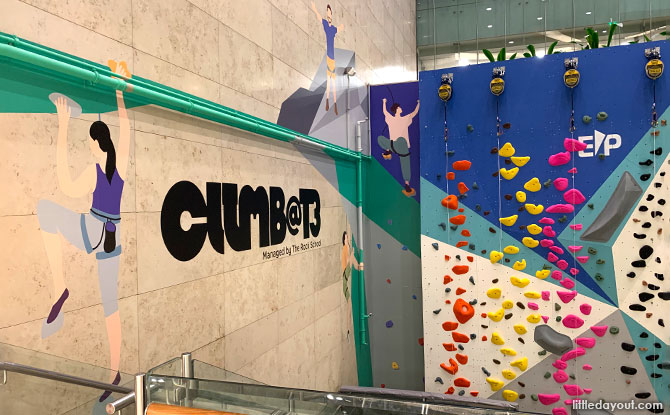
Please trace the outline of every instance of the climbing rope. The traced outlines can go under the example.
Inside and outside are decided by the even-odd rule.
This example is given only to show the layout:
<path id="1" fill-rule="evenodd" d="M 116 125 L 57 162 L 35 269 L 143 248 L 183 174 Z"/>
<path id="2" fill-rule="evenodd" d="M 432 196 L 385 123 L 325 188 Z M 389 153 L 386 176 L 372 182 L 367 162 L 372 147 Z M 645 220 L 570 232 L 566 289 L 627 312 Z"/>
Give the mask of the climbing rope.
<path id="1" fill-rule="evenodd" d="M 500 157 L 497 153 L 497 164 L 498 192 L 498 218 L 502 218 L 502 180 L 500 172 L 501 168 L 500 161 Z M 503 133 L 499 111 L 499 96 L 496 96 L 496 121 L 497 141 L 497 145 L 498 151 L 500 148 L 500 138 Z M 498 221 L 499 231 L 499 252 L 503 252 L 502 245 L 503 233 L 502 226 L 502 222 Z"/>

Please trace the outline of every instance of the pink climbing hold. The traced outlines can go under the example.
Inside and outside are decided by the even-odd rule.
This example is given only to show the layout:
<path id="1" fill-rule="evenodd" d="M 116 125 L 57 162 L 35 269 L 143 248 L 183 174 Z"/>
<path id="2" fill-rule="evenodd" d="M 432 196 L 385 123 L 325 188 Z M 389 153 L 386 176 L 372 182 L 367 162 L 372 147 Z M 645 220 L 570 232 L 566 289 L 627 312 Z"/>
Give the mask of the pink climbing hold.
<path id="1" fill-rule="evenodd" d="M 546 224 L 550 225 L 555 223 L 554 219 L 546 217 L 542 217 L 538 222 L 542 224 Z"/>
<path id="2" fill-rule="evenodd" d="M 561 360 L 566 361 L 573 359 L 576 359 L 577 357 L 585 355 L 585 351 L 583 348 L 579 347 L 577 348 L 569 351 L 564 354 L 561 358 Z"/>
<path id="3" fill-rule="evenodd" d="M 549 157 L 548 161 L 551 166 L 558 166 L 563 165 L 568 163 L 571 159 L 570 153 L 566 151 L 567 152 L 561 152 L 554 154 Z"/>
<path id="4" fill-rule="evenodd" d="M 563 303 L 568 303 L 577 296 L 577 291 L 574 290 L 570 291 L 558 291 L 557 289 L 557 294 Z"/>
<path id="5" fill-rule="evenodd" d="M 572 406 L 573 400 L 574 399 L 566 399 L 565 401 L 564 399 L 564 404 L 568 406 Z"/>
<path id="6" fill-rule="evenodd" d="M 547 256 L 547 260 L 552 263 L 556 262 L 559 258 L 552 252 L 549 252 Z"/>
<path id="7" fill-rule="evenodd" d="M 571 229 L 578 231 L 582 230 L 583 226 L 582 224 L 572 224 L 570 225 L 569 225 Z"/>
<path id="8" fill-rule="evenodd" d="M 528 302 L 527 305 L 529 309 L 534 310 L 538 310 L 539 308 L 538 304 L 533 302 Z"/>
<path id="9" fill-rule="evenodd" d="M 589 258 L 589 256 L 577 256 L 576 258 L 578 262 L 583 263 L 581 264 L 588 262 Z"/>
<path id="10" fill-rule="evenodd" d="M 590 314 L 592 310 L 592 306 L 591 305 L 587 303 L 584 303 L 579 306 L 580 310 L 584 315 L 588 315 Z"/>
<path id="11" fill-rule="evenodd" d="M 568 246 L 568 249 L 569 251 L 574 253 L 579 251 L 584 247 L 582 246 Z M 573 226 L 572 224 L 571 227 Z"/>
<path id="12" fill-rule="evenodd" d="M 591 365 L 589 364 L 584 364 L 582 367 L 583 370 L 589 371 L 593 369 Z M 589 393 L 588 391 L 587 393 Z"/>
<path id="13" fill-rule="evenodd" d="M 538 400 L 544 405 L 551 405 L 559 401 L 560 399 L 560 394 L 544 394 L 540 393 L 539 395 L 538 393 Z"/>
<path id="14" fill-rule="evenodd" d="M 543 239 L 540 241 L 540 245 L 545 248 L 546 248 L 550 247 L 554 245 L 554 241 L 550 239 Z"/>
<path id="15" fill-rule="evenodd" d="M 592 348 L 594 347 L 596 342 L 594 337 L 579 337 L 575 339 L 575 343 L 579 345 L 580 346 L 587 348 Z"/>
<path id="16" fill-rule="evenodd" d="M 560 281 L 560 283 L 563 287 L 567 289 L 571 289 L 575 287 L 575 283 L 569 278 L 567 277 Z"/>
<path id="17" fill-rule="evenodd" d="M 577 151 L 581 151 L 587 148 L 587 144 L 579 141 L 572 138 L 565 138 L 564 143 L 564 147 L 567 151 L 572 152 Z"/>
<path id="18" fill-rule="evenodd" d="M 590 394 L 592 391 L 592 389 L 590 388 L 584 388 L 583 390 L 586 394 Z"/>
<path id="19" fill-rule="evenodd" d="M 542 291 L 541 294 L 541 298 L 545 301 L 549 301 L 550 299 L 550 291 Z"/>
<path id="20" fill-rule="evenodd" d="M 569 328 L 573 328 L 574 329 L 583 326 L 584 322 L 584 320 L 580 318 L 580 317 L 573 314 L 569 314 L 566 316 L 561 320 L 564 326 Z"/>
<path id="21" fill-rule="evenodd" d="M 573 188 L 564 193 L 563 197 L 565 201 L 571 204 L 579 204 L 583 203 L 586 199 L 582 193 L 578 190 Z"/>
<path id="22" fill-rule="evenodd" d="M 564 191 L 568 186 L 568 180 L 567 178 L 559 177 L 554 180 L 553 183 L 556 189 L 560 191 Z"/>
<path id="23" fill-rule="evenodd" d="M 564 254 L 564 250 L 561 247 L 557 246 L 551 246 L 549 249 L 559 255 L 560 255 Z"/>
<path id="24" fill-rule="evenodd" d="M 558 383 L 562 383 L 566 382 L 569 378 L 569 375 L 563 370 L 560 370 L 560 369 L 553 373 L 553 377 L 556 382 Z"/>
<path id="25" fill-rule="evenodd" d="M 556 205 L 552 205 L 544 210 L 548 213 L 572 213 L 574 210 L 574 206 L 569 204 L 554 204 Z"/>
<path id="26" fill-rule="evenodd" d="M 577 396 L 581 395 L 585 392 L 584 391 L 579 385 L 569 384 L 567 384 L 563 385 L 563 386 L 567 394 L 571 396 Z"/>
<path id="27" fill-rule="evenodd" d="M 571 275 L 575 276 L 579 273 L 579 269 L 573 267 L 569 269 L 571 270 L 569 271 Z"/>
<path id="28" fill-rule="evenodd" d="M 558 270 L 553 270 L 551 273 L 551 278 L 559 281 L 563 278 L 563 274 L 562 271 Z"/>
<path id="29" fill-rule="evenodd" d="M 541 316 L 541 317 L 545 324 L 548 322 L 549 317 L 547 316 Z"/>
<path id="30" fill-rule="evenodd" d="M 545 226 L 543 229 L 543 234 L 548 237 L 554 237 L 556 236 L 556 232 L 553 230 L 551 226 Z"/>
<path id="31" fill-rule="evenodd" d="M 569 171 L 568 169 L 568 173 L 572 174 L 576 174 L 578 172 L 576 167 L 571 168 Z"/>
<path id="32" fill-rule="evenodd" d="M 552 364 L 556 369 L 563 370 L 567 368 L 567 364 L 566 362 L 559 359 L 552 363 Z"/>
<path id="33" fill-rule="evenodd" d="M 566 260 L 560 259 L 556 264 L 559 269 L 563 270 L 567 269 L 569 264 L 568 264 Z"/>
<path id="34" fill-rule="evenodd" d="M 608 328 L 607 324 L 602 326 L 591 326 L 591 331 L 599 337 L 602 337 L 606 332 Z"/>
<path id="35" fill-rule="evenodd" d="M 552 415 L 568 415 L 568 414 L 567 410 L 563 407 L 556 407 L 552 409 Z"/>

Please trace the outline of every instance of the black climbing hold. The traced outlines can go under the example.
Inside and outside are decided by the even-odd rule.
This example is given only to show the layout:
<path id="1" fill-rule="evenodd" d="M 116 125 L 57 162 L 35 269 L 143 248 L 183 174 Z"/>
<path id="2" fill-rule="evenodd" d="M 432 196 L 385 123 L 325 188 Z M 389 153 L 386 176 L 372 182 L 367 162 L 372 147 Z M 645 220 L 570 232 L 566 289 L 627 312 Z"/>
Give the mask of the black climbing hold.
<path id="1" fill-rule="evenodd" d="M 488 216 L 490 213 L 490 211 L 485 211 L 483 212 L 484 216 Z"/>
<path id="2" fill-rule="evenodd" d="M 498 283 L 499 279 L 498 281 L 498 278 L 496 278 L 492 280 L 492 283 Z"/>
<path id="3" fill-rule="evenodd" d="M 603 153 L 599 153 L 601 154 L 598 154 L 599 159 L 604 160 L 607 156 Z"/>
<path id="4" fill-rule="evenodd" d="M 525 342 L 523 338 L 519 337 L 518 338 L 519 342 L 522 342 L 520 343 L 525 344 Z"/>
<path id="5" fill-rule="evenodd" d="M 596 265 L 597 264 L 601 265 L 605 263 L 605 260 L 601 259 L 599 259 L 596 261 Z"/>
<path id="6" fill-rule="evenodd" d="M 654 195 L 652 194 L 648 194 L 647 198 L 645 199 L 648 201 L 652 201 L 654 199 Z"/>
<path id="7" fill-rule="evenodd" d="M 637 370 L 638 369 L 627 366 L 621 366 L 620 368 L 621 372 L 627 375 L 635 375 L 637 372 Z"/>
<path id="8" fill-rule="evenodd" d="M 477 299 L 474 299 L 468 302 L 470 303 L 468 304 L 472 305 L 476 305 L 477 303 Z"/>
<path id="9" fill-rule="evenodd" d="M 594 204 L 593 203 L 589 203 L 588 205 L 587 203 L 587 207 L 591 209 L 595 208 L 594 207 Z"/>
<path id="10" fill-rule="evenodd" d="M 513 196 L 510 194 L 505 194 L 504 197 L 507 200 L 512 200 Z"/>
<path id="11" fill-rule="evenodd" d="M 661 263 L 661 261 L 660 257 L 656 257 L 655 260 L 656 263 Z"/>
<path id="12" fill-rule="evenodd" d="M 482 302 L 481 305 L 481 306 L 485 306 L 486 304 L 486 302 Z"/>
<path id="13" fill-rule="evenodd" d="M 571 374 L 568 376 L 572 379 L 576 379 L 576 378 L 574 374 Z"/>
<path id="14" fill-rule="evenodd" d="M 472 276 L 469 277 L 469 282 L 474 285 L 475 285 L 474 277 Z"/>
<path id="15" fill-rule="evenodd" d="M 437 174 L 436 177 L 438 180 L 441 178 L 441 174 Z"/>
<path id="16" fill-rule="evenodd" d="M 645 181 L 650 180 L 648 179 L 652 176 L 650 174 L 646 173 L 641 175 L 640 174 L 640 179 L 641 181 Z"/>
<path id="17" fill-rule="evenodd" d="M 439 248 L 438 243 L 432 243 L 432 247 L 436 250 L 440 249 Z"/>
<path id="18" fill-rule="evenodd" d="M 492 233 L 496 233 L 496 231 L 493 227 L 489 227 L 489 232 Z"/>
<path id="19" fill-rule="evenodd" d="M 500 363 L 500 361 L 496 359 L 492 359 L 493 363 L 497 364 L 498 366 Z"/>
<path id="20" fill-rule="evenodd" d="M 665 327 L 664 322 L 664 320 L 662 319 L 658 319 L 658 323 L 661 327 Z"/>
<path id="21" fill-rule="evenodd" d="M 432 310 L 434 311 L 432 312 L 436 315 L 440 313 L 441 312 L 441 308 L 439 309 Z"/>
<path id="22" fill-rule="evenodd" d="M 648 361 L 657 361 L 660 356 L 658 354 L 654 354 L 652 355 L 648 355 L 644 358 Z"/>
<path id="23" fill-rule="evenodd" d="M 468 245 L 468 247 L 470 250 L 474 250 L 475 248 L 475 244 L 472 244 L 472 243 Z"/>
<path id="24" fill-rule="evenodd" d="M 460 344 L 458 345 L 458 349 L 462 351 L 463 349 L 464 351 L 464 346 Z"/>
<path id="25" fill-rule="evenodd" d="M 646 262 L 643 260 L 636 260 L 631 263 L 632 266 L 638 268 L 643 268 L 646 266 Z"/>
<path id="26" fill-rule="evenodd" d="M 641 212 L 645 212 L 648 211 L 648 207 L 644 205 L 641 205 L 638 210 Z"/>
<path id="27" fill-rule="evenodd" d="M 601 273 L 596 273 L 595 275 L 595 279 L 598 281 L 603 281 L 604 279 L 604 278 Z"/>
<path id="28" fill-rule="evenodd" d="M 663 216 L 663 213 L 660 211 L 652 211 L 651 213 L 651 217 L 654 218 Z"/>
<path id="29" fill-rule="evenodd" d="M 526 395 L 522 393 L 522 394 L 519 395 L 519 399 L 525 399 Z"/>
<path id="30" fill-rule="evenodd" d="M 660 289 L 660 287 L 656 285 L 652 284 L 648 284 L 647 287 L 649 289 L 653 291 L 656 291 Z"/>
<path id="31" fill-rule="evenodd" d="M 484 329 L 486 329 L 490 326 L 486 325 L 482 325 L 480 326 Z"/>
<path id="32" fill-rule="evenodd" d="M 481 251 L 482 254 L 486 254 L 487 250 L 486 251 L 485 249 Z"/>
<path id="33" fill-rule="evenodd" d="M 442 384 L 444 384 L 444 383 L 441 377 L 436 377 L 435 380 L 435 382 Z"/>
<path id="34" fill-rule="evenodd" d="M 625 275 L 629 278 L 635 278 L 636 276 L 635 272 L 630 272 Z"/>
<path id="35" fill-rule="evenodd" d="M 449 150 L 448 152 L 447 150 L 447 155 L 450 156 L 454 155 L 455 153 L 455 151 L 453 150 Z"/>
<path id="36" fill-rule="evenodd" d="M 445 290 L 446 294 L 447 293 L 451 292 L 451 288 L 450 287 L 446 287 Z"/>
<path id="37" fill-rule="evenodd" d="M 538 355 L 543 356 L 547 354 L 547 351 L 546 350 L 542 350 L 538 352 Z"/>
<path id="38" fill-rule="evenodd" d="M 662 184 L 658 182 L 656 182 L 655 184 L 654 182 L 654 187 L 657 188 L 663 187 L 662 186 Z"/>
<path id="39" fill-rule="evenodd" d="M 504 163 L 507 165 L 511 164 L 511 160 L 510 159 L 506 159 L 505 158 Z"/>
<path id="40" fill-rule="evenodd" d="M 455 231 L 456 229 L 457 231 L 458 226 L 456 225 L 452 225 L 451 224 L 450 229 Z"/>
<path id="41" fill-rule="evenodd" d="M 662 374 L 658 373 L 654 373 L 650 374 L 650 377 L 654 378 L 658 378 L 662 377 Z"/>
<path id="42" fill-rule="evenodd" d="M 465 390 L 460 390 L 458 393 L 459 396 L 463 396 L 465 394 Z"/>
<path id="43" fill-rule="evenodd" d="M 555 318 L 557 322 L 560 322 L 562 320 L 562 316 L 556 316 L 556 318 Z"/>
<path id="44" fill-rule="evenodd" d="M 663 281 L 664 279 L 664 275 L 660 273 L 654 273 L 655 276 L 658 280 Z"/>
<path id="45" fill-rule="evenodd" d="M 641 302 L 645 302 L 653 298 L 654 298 L 654 294 L 645 292 L 641 292 L 638 296 Z"/>
<path id="46" fill-rule="evenodd" d="M 516 303 L 517 307 L 518 307 L 523 310 L 524 308 L 525 310 L 525 306 L 522 302 L 518 302 Z"/>
<path id="47" fill-rule="evenodd" d="M 651 223 L 650 222 L 646 222 L 642 224 L 641 227 L 644 228 L 649 228 L 651 227 Z"/>
<path id="48" fill-rule="evenodd" d="M 475 333 L 471 333 L 470 335 L 470 339 L 474 340 L 477 337 Z"/>
<path id="49" fill-rule="evenodd" d="M 523 382 L 518 382 L 518 385 L 521 387 L 525 387 L 525 383 Z"/>
<path id="50" fill-rule="evenodd" d="M 664 412 L 664 408 L 659 408 L 651 406 L 653 407 L 648 409 L 646 409 L 650 412 L 655 414 L 659 414 Z M 652 375 L 661 375 L 659 374 L 652 374 L 651 378 L 652 377 L 657 377 Z"/>
<path id="51" fill-rule="evenodd" d="M 492 174 L 493 177 L 497 177 L 499 172 L 497 171 L 493 173 Z"/>
<path id="52" fill-rule="evenodd" d="M 487 376 L 489 377 L 491 376 L 491 372 L 488 371 L 485 367 L 481 367 L 482 372 Z"/>
<path id="53" fill-rule="evenodd" d="M 549 379 L 551 377 L 551 373 L 549 372 L 545 372 L 544 377 L 545 379 Z"/>
<path id="54" fill-rule="evenodd" d="M 478 182 L 474 182 L 472 183 L 472 187 L 474 190 L 478 190 L 479 188 L 478 184 L 476 183 Z"/>
<path id="55" fill-rule="evenodd" d="M 648 338 L 649 336 L 650 335 L 646 332 L 641 332 L 640 336 L 638 337 L 643 338 Z"/>
<path id="56" fill-rule="evenodd" d="M 446 230 L 446 223 L 440 223 L 438 226 L 442 228 L 444 230 Z"/>
<path id="57" fill-rule="evenodd" d="M 470 124 L 469 123 L 466 127 L 466 128 L 468 132 L 472 132 L 474 131 L 474 127 Z"/>
<path id="58" fill-rule="evenodd" d="M 631 304 L 630 306 L 629 304 L 629 309 L 633 311 L 646 311 L 646 307 L 642 305 L 638 304 Z"/>
<path id="59" fill-rule="evenodd" d="M 660 343 L 656 342 L 654 344 L 655 349 L 656 348 L 661 348 L 662 346 Z"/>
<path id="60" fill-rule="evenodd" d="M 512 319 L 513 313 L 507 313 L 509 314 L 505 314 L 504 317 L 507 320 L 509 320 L 511 317 Z"/>
<path id="61" fill-rule="evenodd" d="M 511 262 L 510 261 L 509 258 L 504 258 L 504 262 L 507 263 Z"/>
<path id="62" fill-rule="evenodd" d="M 498 153 L 498 149 L 499 148 L 495 147 L 491 149 L 490 152 L 492 154 L 496 154 Z"/>
<path id="63" fill-rule="evenodd" d="M 654 150 L 650 151 L 650 154 L 661 155 L 662 153 L 662 147 L 659 147 Z"/>
<path id="64" fill-rule="evenodd" d="M 659 199 L 657 203 L 660 205 L 665 205 L 666 202 L 665 199 Z"/>
<path id="65" fill-rule="evenodd" d="M 651 393 L 647 392 L 640 392 L 635 394 L 635 397 L 639 399 L 646 399 L 650 397 L 651 395 Z"/>
<path id="66" fill-rule="evenodd" d="M 659 364 L 658 365 L 659 368 L 662 369 L 666 370 L 670 370 L 670 361 L 666 361 Z"/>
<path id="67" fill-rule="evenodd" d="M 665 301 L 670 301 L 670 292 L 666 291 L 667 292 L 660 292 L 658 293 L 658 297 Z"/>
<path id="68" fill-rule="evenodd" d="M 626 343 L 627 342 L 622 342 L 621 344 L 621 348 L 625 351 L 630 352 L 634 351 L 636 347 L 634 344 Z"/>
<path id="69" fill-rule="evenodd" d="M 651 166 L 653 163 L 654 162 L 650 159 L 648 159 L 643 162 L 639 162 L 639 165 L 647 166 Z"/>

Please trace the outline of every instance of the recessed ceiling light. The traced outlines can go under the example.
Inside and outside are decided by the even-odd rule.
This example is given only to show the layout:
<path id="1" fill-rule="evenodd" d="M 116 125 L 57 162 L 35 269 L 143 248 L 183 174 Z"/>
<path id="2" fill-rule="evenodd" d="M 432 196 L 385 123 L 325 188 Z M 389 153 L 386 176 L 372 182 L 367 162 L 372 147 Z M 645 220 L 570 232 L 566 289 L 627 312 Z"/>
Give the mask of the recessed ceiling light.
<path id="1" fill-rule="evenodd" d="M 589 15 L 593 14 L 592 13 L 591 11 L 588 11 L 584 14 Z"/>
<path id="2" fill-rule="evenodd" d="M 543 20 L 543 17 L 537 17 L 538 22 L 539 21 Z"/>
<path id="3" fill-rule="evenodd" d="M 514 41 L 512 40 L 507 43 L 511 44 L 514 44 Z"/>
<path id="4" fill-rule="evenodd" d="M 491 7 L 487 7 L 486 10 L 486 11 L 490 11 L 493 9 Z"/>
<path id="5" fill-rule="evenodd" d="M 603 33 L 607 33 L 607 31 L 605 30 L 602 31 Z"/>
<path id="6" fill-rule="evenodd" d="M 489 25 L 486 27 L 491 28 L 493 27 L 493 25 Z"/>

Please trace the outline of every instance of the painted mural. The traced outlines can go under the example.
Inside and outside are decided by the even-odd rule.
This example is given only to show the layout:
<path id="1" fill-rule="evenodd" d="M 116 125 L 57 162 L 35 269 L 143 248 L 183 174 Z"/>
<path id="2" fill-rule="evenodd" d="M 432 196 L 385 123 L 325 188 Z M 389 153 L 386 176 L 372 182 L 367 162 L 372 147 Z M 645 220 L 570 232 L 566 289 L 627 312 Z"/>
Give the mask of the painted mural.
<path id="1" fill-rule="evenodd" d="M 568 413 L 585 401 L 634 402 L 642 412 L 664 412 L 652 403 L 670 401 L 670 333 L 666 325 L 670 285 L 664 280 L 670 269 L 662 253 L 669 247 L 666 201 L 670 195 L 667 179 L 670 130 L 667 126 L 670 85 L 667 76 L 652 81 L 645 74 L 645 50 L 658 43 L 628 46 L 426 72 L 420 74 L 421 120 L 421 209 L 426 391 L 516 401 L 521 410 L 558 415 Z M 565 59 L 578 58 L 579 84 L 571 88 L 564 85 Z M 453 73 L 453 97 L 444 103 L 437 95 L 443 74 Z M 504 92 L 497 97 L 489 90 L 492 78 L 504 79 Z"/>

